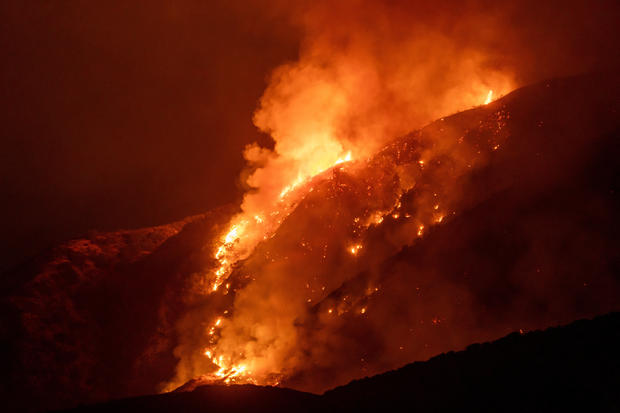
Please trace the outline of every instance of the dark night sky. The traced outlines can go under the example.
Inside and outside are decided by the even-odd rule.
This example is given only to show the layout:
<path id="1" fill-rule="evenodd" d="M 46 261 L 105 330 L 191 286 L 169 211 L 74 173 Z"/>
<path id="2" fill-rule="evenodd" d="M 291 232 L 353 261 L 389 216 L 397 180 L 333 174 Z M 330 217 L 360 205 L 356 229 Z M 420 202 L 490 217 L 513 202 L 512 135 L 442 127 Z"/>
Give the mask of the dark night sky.
<path id="1" fill-rule="evenodd" d="M 260 138 L 252 123 L 252 114 L 273 67 L 297 55 L 298 36 L 277 9 L 258 13 L 250 7 L 240 7 L 243 2 L 165 1 L 134 2 L 116 1 L 97 2 L 85 1 L 58 2 L 9 0 L 0 5 L 3 22 L 0 35 L 4 57 L 0 74 L 2 89 L 2 150 L 0 156 L 2 199 L 0 226 L 0 270 L 8 268 L 53 243 L 95 229 L 131 228 L 166 223 L 231 201 L 241 192 L 235 183 L 243 162 L 241 152 L 244 145 Z"/>

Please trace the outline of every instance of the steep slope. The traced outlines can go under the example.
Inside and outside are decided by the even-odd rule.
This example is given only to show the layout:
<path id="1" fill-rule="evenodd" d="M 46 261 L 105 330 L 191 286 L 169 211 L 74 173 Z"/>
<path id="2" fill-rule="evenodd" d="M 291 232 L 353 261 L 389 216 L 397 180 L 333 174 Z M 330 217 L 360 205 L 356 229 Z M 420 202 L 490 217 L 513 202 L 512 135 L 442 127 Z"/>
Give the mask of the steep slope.
<path id="1" fill-rule="evenodd" d="M 158 392 L 167 382 L 182 384 L 203 374 L 195 383 L 213 383 L 221 366 L 205 355 L 205 348 L 257 366 L 256 375 L 239 376 L 239 382 L 280 383 L 284 386 L 318 393 L 356 378 L 375 374 L 477 342 L 491 340 L 513 331 L 538 329 L 617 310 L 620 297 L 618 219 L 618 114 L 618 75 L 598 75 L 551 81 L 524 88 L 486 106 L 447 117 L 394 142 L 372 158 L 336 166 L 296 189 L 294 206 L 273 235 L 269 236 L 244 260 L 235 265 L 225 287 L 215 292 L 204 292 L 217 261 L 212 252 L 235 209 L 222 209 L 168 227 L 95 235 L 56 248 L 4 277 L 1 340 L 6 371 L 3 396 L 13 408 L 39 410 Z"/>
<path id="2" fill-rule="evenodd" d="M 519 329 L 536 329 L 618 309 L 620 290 L 618 275 L 617 197 L 618 77 L 590 76 L 552 81 L 518 90 L 495 103 L 445 118 L 393 142 L 370 159 L 338 165 L 297 189 L 304 196 L 275 232 L 234 268 L 226 287 L 217 291 L 222 303 L 214 309 L 212 297 L 189 312 L 180 336 L 178 385 L 203 373 L 205 384 L 233 374 L 232 382 L 278 383 L 316 393 L 363 375 L 373 374 L 481 340 L 490 340 Z"/>

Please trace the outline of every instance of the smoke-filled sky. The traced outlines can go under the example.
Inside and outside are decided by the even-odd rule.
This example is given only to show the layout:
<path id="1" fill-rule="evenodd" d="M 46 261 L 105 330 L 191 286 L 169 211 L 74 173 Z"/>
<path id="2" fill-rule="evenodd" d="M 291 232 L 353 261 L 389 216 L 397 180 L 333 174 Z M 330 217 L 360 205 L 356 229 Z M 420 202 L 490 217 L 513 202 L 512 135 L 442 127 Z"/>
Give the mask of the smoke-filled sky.
<path id="1" fill-rule="evenodd" d="M 489 88 L 507 89 L 550 77 L 617 66 L 618 8 L 614 1 L 501 1 L 446 2 L 352 1 L 330 2 L 240 1 L 60 2 L 8 0 L 0 5 L 3 23 L 0 33 L 3 54 L 1 71 L 3 142 L 0 163 L 2 202 L 0 269 L 6 269 L 54 242 L 90 231 L 145 226 L 172 221 L 239 198 L 244 188 L 238 176 L 244 167 L 243 148 L 254 141 L 270 147 L 274 143 L 253 124 L 274 136 L 279 154 L 296 158 L 301 145 L 303 157 L 311 157 L 326 146 L 343 144 L 363 155 L 394 135 L 402 134 L 436 117 L 469 106 L 475 96 Z M 272 181 L 272 174 L 254 175 L 252 184 L 263 187 Z M 308 128 L 319 135 L 316 140 L 297 140 Z M 338 136 L 337 141 L 322 141 L 320 137 Z M 316 127 L 329 124 L 330 131 Z"/>

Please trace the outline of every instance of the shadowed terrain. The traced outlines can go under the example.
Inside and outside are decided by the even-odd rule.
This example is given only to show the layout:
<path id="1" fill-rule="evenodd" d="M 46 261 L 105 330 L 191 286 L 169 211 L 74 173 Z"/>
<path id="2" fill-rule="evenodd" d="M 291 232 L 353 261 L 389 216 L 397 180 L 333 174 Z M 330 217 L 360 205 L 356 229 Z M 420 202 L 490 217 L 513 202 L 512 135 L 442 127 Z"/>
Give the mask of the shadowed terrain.
<path id="1" fill-rule="evenodd" d="M 416 362 L 394 371 L 356 381 L 329 391 L 320 396 L 284 389 L 244 385 L 222 386 L 201 386 L 190 392 L 180 392 L 122 400 L 70 410 L 74 412 L 143 411 L 172 412 L 176 411 L 217 412 L 256 411 L 284 412 L 295 411 L 496 411 L 570 411 L 583 408 L 588 411 L 616 411 L 620 406 L 620 396 L 617 391 L 620 381 L 620 362 L 617 352 L 620 347 L 620 313 L 613 313 L 590 320 L 580 320 L 565 326 L 525 333 L 514 333 L 494 342 L 470 345 L 465 351 L 442 354 L 424 362 Z"/>

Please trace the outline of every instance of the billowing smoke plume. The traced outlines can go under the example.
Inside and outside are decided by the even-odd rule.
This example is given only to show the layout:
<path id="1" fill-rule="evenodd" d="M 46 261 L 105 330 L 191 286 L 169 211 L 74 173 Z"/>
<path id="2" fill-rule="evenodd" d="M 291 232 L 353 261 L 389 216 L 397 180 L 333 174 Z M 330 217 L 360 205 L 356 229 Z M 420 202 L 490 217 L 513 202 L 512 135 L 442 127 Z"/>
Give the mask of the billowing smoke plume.
<path id="1" fill-rule="evenodd" d="M 602 4 L 590 5 L 585 2 L 572 6 L 571 13 L 563 13 L 554 5 L 531 1 L 505 5 L 490 1 L 471 1 L 458 4 L 429 4 L 425 2 L 386 2 L 349 0 L 335 3 L 330 1 L 308 2 L 291 10 L 291 18 L 304 32 L 298 61 L 283 64 L 274 71 L 254 117 L 255 126 L 271 135 L 275 144 L 272 152 L 249 146 L 244 155 L 252 168 L 258 168 L 245 183 L 256 190 L 246 195 L 242 209 L 248 215 L 253 216 L 270 209 L 284 188 L 302 181 L 329 167 L 350 153 L 353 159 L 362 159 L 372 154 L 385 143 L 439 117 L 479 105 L 491 94 L 495 99 L 522 85 L 554 76 L 577 74 L 601 62 L 589 52 L 594 45 L 599 50 L 603 41 L 613 53 L 613 42 L 606 31 L 610 25 L 600 21 L 610 14 Z M 581 16 L 596 14 L 596 19 L 581 19 Z"/>
<path id="2" fill-rule="evenodd" d="M 306 33 L 298 61 L 285 64 L 276 69 L 262 98 L 254 119 L 256 126 L 271 135 L 275 143 L 273 155 L 247 182 L 258 191 L 246 197 L 244 210 L 270 206 L 283 187 L 313 175 L 329 167 L 350 152 L 354 159 L 365 158 L 390 140 L 443 115 L 482 104 L 491 89 L 496 97 L 514 89 L 512 68 L 499 68 L 496 57 L 482 47 L 470 45 L 448 32 L 436 18 L 425 21 L 416 15 L 417 11 L 375 2 L 318 2 L 296 17 Z M 479 33 L 484 32 L 485 18 L 469 20 L 467 29 Z M 258 161 L 256 148 L 251 146 L 245 154 L 250 162 Z"/>
<path id="3" fill-rule="evenodd" d="M 425 132 L 388 143 L 434 119 L 483 104 L 489 97 L 498 98 L 526 82 L 581 71 L 599 62 L 594 57 L 579 62 L 575 52 L 587 47 L 582 43 L 567 45 L 572 38 L 563 27 L 550 34 L 540 19 L 558 9 L 528 3 L 528 15 L 519 8 L 495 6 L 493 2 L 448 3 L 430 6 L 420 3 L 346 1 L 342 2 L 313 2 L 290 13 L 305 33 L 298 60 L 276 68 L 254 116 L 255 125 L 273 137 L 273 150 L 250 145 L 245 152 L 250 171 L 241 211 L 207 250 L 214 256 L 214 267 L 206 270 L 203 301 L 180 324 L 181 343 L 176 352 L 180 360 L 178 372 L 170 387 L 205 374 L 227 381 L 241 380 L 270 384 L 282 382 L 304 389 L 319 390 L 357 376 L 367 374 L 516 328 L 514 318 L 485 327 L 480 321 L 479 307 L 489 299 L 481 286 L 472 287 L 445 276 L 456 268 L 434 269 L 415 248 L 432 227 L 449 221 L 506 187 L 512 173 L 496 178 L 481 178 L 513 138 L 506 130 L 511 114 L 498 106 L 471 119 L 435 124 Z M 532 326 L 567 316 L 530 317 L 530 308 L 524 324 Z M 418 265 L 409 258 L 390 258 L 404 248 L 414 248 L 412 255 L 427 265 Z M 438 259 L 437 245 L 450 244 L 448 235 L 428 247 L 430 256 Z M 509 156 L 507 169 L 514 172 L 515 160 Z M 503 269 L 481 269 L 485 276 Z M 544 48 L 556 40 L 552 53 Z M 472 174 L 484 182 L 470 183 Z M 564 25 L 572 22 L 559 16 Z"/>

